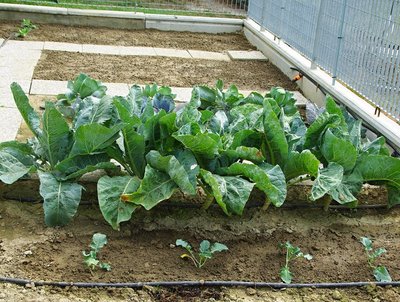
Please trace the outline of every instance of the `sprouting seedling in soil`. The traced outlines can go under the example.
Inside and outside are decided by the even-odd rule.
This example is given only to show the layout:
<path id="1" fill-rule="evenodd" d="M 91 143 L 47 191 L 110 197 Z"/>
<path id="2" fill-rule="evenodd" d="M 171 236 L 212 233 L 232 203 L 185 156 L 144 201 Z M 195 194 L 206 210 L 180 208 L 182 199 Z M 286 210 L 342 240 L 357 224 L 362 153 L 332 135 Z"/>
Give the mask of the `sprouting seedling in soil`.
<path id="1" fill-rule="evenodd" d="M 296 247 L 292 245 L 288 240 L 287 242 L 279 245 L 280 249 L 286 249 L 286 260 L 285 265 L 281 268 L 280 273 L 280 277 L 283 282 L 289 284 L 291 283 L 293 275 L 289 268 L 289 266 L 290 262 L 298 258 L 303 258 L 307 260 L 311 260 L 312 258 L 311 254 L 306 254 L 302 253 L 299 247 Z"/>
<path id="2" fill-rule="evenodd" d="M 90 246 L 91 249 L 89 253 L 86 253 L 86 251 L 82 251 L 83 256 L 84 260 L 84 263 L 86 266 L 91 272 L 97 267 L 107 271 L 111 271 L 111 267 L 109 264 L 101 262 L 97 259 L 98 255 L 98 254 L 103 247 L 107 244 L 107 239 L 106 235 L 99 233 L 95 233 L 92 238 L 92 240 Z"/>
<path id="3" fill-rule="evenodd" d="M 211 259 L 216 252 L 220 252 L 228 250 L 228 248 L 226 245 L 216 242 L 211 245 L 208 240 L 203 240 L 200 244 L 198 255 L 198 257 L 196 257 L 190 244 L 184 240 L 178 239 L 176 242 L 176 246 L 180 246 L 184 248 L 188 253 L 181 254 L 181 258 L 183 259 L 187 258 L 192 260 L 194 264 L 197 268 L 202 268 L 208 259 Z"/>
<path id="4" fill-rule="evenodd" d="M 19 37 L 23 38 L 27 36 L 28 33 L 32 30 L 37 28 L 37 26 L 32 23 L 30 19 L 23 19 L 21 23 L 21 27 L 19 28 L 17 33 L 16 36 Z"/>
<path id="5" fill-rule="evenodd" d="M 392 280 L 391 276 L 390 275 L 385 266 L 376 266 L 375 263 L 376 259 L 386 252 L 386 249 L 382 248 L 380 248 L 373 250 L 372 243 L 372 242 L 369 238 L 365 237 L 360 237 L 360 241 L 364 247 L 366 254 L 368 258 L 368 263 L 369 267 L 373 270 L 373 274 L 377 282 L 391 282 Z"/>

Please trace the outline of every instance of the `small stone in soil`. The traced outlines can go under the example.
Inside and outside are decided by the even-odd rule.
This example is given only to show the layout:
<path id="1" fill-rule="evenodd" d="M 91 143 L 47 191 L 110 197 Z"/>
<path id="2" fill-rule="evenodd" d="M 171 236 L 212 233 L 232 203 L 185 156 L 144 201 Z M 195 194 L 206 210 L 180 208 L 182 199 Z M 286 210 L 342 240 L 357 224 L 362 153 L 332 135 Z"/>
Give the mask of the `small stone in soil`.
<path id="1" fill-rule="evenodd" d="M 35 284 L 32 282 L 33 283 L 29 283 L 25 284 L 25 287 L 28 288 L 35 288 Z"/>
<path id="2" fill-rule="evenodd" d="M 31 255 L 34 253 L 30 250 L 28 250 L 24 252 L 25 257 L 26 256 Z"/>
<path id="3" fill-rule="evenodd" d="M 342 298 L 342 294 L 337 290 L 335 290 L 334 292 L 333 290 L 332 297 L 334 300 L 341 300 Z"/>
<path id="4" fill-rule="evenodd" d="M 257 293 L 257 291 L 253 288 L 250 287 L 246 288 L 246 294 L 251 295 L 256 295 Z"/>
<path id="5" fill-rule="evenodd" d="M 175 248 L 175 245 L 173 244 L 169 244 L 170 249 L 171 248 Z"/>
<path id="6" fill-rule="evenodd" d="M 294 232 L 293 231 L 291 228 L 286 228 L 285 231 L 290 234 Z"/>

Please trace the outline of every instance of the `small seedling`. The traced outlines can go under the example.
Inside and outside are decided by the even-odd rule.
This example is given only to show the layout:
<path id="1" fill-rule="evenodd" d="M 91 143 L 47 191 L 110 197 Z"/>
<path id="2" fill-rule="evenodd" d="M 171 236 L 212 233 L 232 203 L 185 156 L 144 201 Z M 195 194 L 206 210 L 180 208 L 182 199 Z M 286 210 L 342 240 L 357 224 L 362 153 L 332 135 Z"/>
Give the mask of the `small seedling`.
<path id="1" fill-rule="evenodd" d="M 373 251 L 372 242 L 369 238 L 365 237 L 361 237 L 360 241 L 364 247 L 366 254 L 368 258 L 368 263 L 370 267 L 373 271 L 373 274 L 377 282 L 389 282 L 393 281 L 390 275 L 385 266 L 376 266 L 375 263 L 376 259 L 386 252 L 386 249 L 383 248 L 379 248 Z"/>
<path id="2" fill-rule="evenodd" d="M 18 36 L 16 37 L 20 37 L 22 38 L 26 37 L 28 33 L 32 30 L 37 28 L 37 26 L 32 23 L 30 19 L 23 19 L 21 23 L 21 26 L 18 31 L 16 35 Z"/>
<path id="3" fill-rule="evenodd" d="M 98 254 L 103 247 L 107 244 L 107 239 L 106 235 L 99 233 L 95 233 L 92 238 L 92 243 L 91 241 L 90 247 L 91 249 L 89 253 L 86 253 L 86 251 L 82 251 L 83 256 L 84 260 L 84 264 L 88 267 L 91 272 L 97 267 L 107 271 L 111 271 L 111 267 L 109 264 L 101 262 L 97 259 Z"/>
<path id="4" fill-rule="evenodd" d="M 300 249 L 299 247 L 295 247 L 288 241 L 285 243 L 278 246 L 282 249 L 286 249 L 286 259 L 285 266 L 282 267 L 280 271 L 280 277 L 283 282 L 289 284 L 291 283 L 293 275 L 289 268 L 289 263 L 293 260 L 297 259 L 298 258 L 303 258 L 307 260 L 311 260 L 312 256 L 309 254 L 303 254 Z"/>
<path id="5" fill-rule="evenodd" d="M 176 246 L 180 246 L 184 248 L 188 252 L 181 255 L 182 260 L 187 258 L 192 260 L 194 264 L 197 268 L 202 268 L 208 259 L 211 259 L 216 252 L 220 252 L 228 250 L 228 247 L 225 245 L 217 242 L 212 244 L 212 246 L 208 240 L 203 240 L 200 244 L 199 250 L 198 257 L 196 257 L 190 244 L 184 240 L 178 239 L 176 242 Z"/>

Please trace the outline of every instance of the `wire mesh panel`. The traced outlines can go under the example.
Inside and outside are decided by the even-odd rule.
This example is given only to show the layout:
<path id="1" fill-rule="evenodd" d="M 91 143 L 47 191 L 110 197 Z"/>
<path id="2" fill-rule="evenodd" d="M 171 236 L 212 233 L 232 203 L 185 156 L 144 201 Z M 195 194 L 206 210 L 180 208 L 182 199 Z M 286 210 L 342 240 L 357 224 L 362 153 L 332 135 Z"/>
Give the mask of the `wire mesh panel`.
<path id="1" fill-rule="evenodd" d="M 163 10 L 168 10 L 190 12 L 197 12 L 217 14 L 226 14 L 231 15 L 246 16 L 248 0 L 19 0 L 18 2 L 22 4 L 26 3 L 29 4 L 58 4 L 61 6 L 69 6 L 89 8 L 97 7 L 98 8 L 116 8 L 133 11 L 145 11 L 149 12 Z M 1 2 L 8 2 L 5 0 Z"/>
<path id="2" fill-rule="evenodd" d="M 343 47 L 340 57 L 340 61 L 338 69 L 338 76 L 346 82 L 351 87 L 359 91 L 365 96 L 397 118 L 400 118 L 399 67 L 399 47 L 400 49 L 399 33 L 400 1 L 384 0 L 379 1 L 365 0 L 361 4 L 359 1 L 349 0 L 344 23 L 345 31 L 343 38 Z"/>
<path id="3" fill-rule="evenodd" d="M 283 13 L 283 17 L 286 23 L 282 28 L 281 38 L 305 55 L 306 57 L 311 58 L 313 49 L 313 40 L 314 40 L 317 15 L 318 11 L 318 1 L 302 0 L 286 0 L 284 6 L 281 10 Z"/>
<path id="4" fill-rule="evenodd" d="M 325 70 L 335 79 L 337 78 L 400 121 L 400 0 L 264 0 L 250 0 L 248 15 L 252 19 L 294 48 Z"/>

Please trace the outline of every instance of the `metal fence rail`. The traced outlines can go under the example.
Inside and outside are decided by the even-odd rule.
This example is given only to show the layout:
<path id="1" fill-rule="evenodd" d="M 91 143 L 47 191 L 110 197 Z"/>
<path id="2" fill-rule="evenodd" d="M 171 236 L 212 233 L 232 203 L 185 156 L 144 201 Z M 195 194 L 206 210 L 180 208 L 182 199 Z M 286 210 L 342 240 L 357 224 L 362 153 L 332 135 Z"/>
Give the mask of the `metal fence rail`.
<path id="1" fill-rule="evenodd" d="M 109 9 L 115 8 L 133 11 L 173 11 L 210 13 L 218 15 L 222 14 L 227 15 L 246 16 L 248 4 L 248 0 L 22 0 L 14 1 L 1 0 L 0 2 L 8 2 L 24 4 L 51 5 L 69 6 L 90 8 L 93 7 Z"/>
<path id="2" fill-rule="evenodd" d="M 332 75 L 333 83 L 338 79 L 395 118 L 400 120 L 400 13 L 400 0 L 250 0 L 248 12 L 248 16 L 255 21 L 291 46 Z"/>

